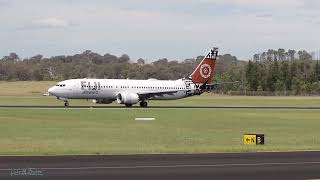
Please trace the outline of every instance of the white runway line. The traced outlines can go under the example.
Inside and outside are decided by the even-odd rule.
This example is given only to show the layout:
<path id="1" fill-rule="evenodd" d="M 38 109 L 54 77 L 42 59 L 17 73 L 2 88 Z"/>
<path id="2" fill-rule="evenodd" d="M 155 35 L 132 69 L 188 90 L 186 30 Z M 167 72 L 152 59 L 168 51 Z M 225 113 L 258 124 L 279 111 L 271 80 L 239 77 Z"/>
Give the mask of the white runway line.
<path id="1" fill-rule="evenodd" d="M 190 165 L 161 165 L 141 166 L 116 166 L 96 167 L 62 167 L 42 168 L 38 168 L 40 167 L 35 168 L 31 168 L 31 169 L 50 170 L 86 170 L 105 169 L 136 169 L 155 168 L 188 168 L 207 167 L 226 167 L 245 166 L 272 166 L 291 165 L 314 165 L 319 164 L 320 166 L 320 162 L 280 162 L 278 163 L 262 163 L 242 164 L 212 164 L 196 165 L 198 164 Z M 10 171 L 14 169 L 12 169 L 0 169 L 0 171 Z"/>
<path id="2" fill-rule="evenodd" d="M 135 118 L 136 121 L 154 121 L 156 119 L 154 118 Z"/>

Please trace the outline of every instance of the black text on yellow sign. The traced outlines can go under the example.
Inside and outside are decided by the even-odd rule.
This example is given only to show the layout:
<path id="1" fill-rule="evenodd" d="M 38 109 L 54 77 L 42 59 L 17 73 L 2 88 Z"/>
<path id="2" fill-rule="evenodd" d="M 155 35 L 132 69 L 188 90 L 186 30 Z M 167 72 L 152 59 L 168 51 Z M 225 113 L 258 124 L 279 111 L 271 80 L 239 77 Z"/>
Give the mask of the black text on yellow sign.
<path id="1" fill-rule="evenodd" d="M 244 144 L 247 145 L 263 145 L 264 143 L 264 134 L 245 134 L 243 140 Z"/>

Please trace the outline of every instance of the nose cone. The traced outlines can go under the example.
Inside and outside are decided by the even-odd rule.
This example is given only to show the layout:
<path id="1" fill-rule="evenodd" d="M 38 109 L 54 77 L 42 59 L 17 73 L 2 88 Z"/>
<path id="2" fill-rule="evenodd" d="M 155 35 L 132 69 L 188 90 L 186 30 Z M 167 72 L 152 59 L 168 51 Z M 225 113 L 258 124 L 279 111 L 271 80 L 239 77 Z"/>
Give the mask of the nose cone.
<path id="1" fill-rule="evenodd" d="M 55 92 L 54 91 L 55 87 L 52 87 L 48 89 L 48 93 L 51 95 L 54 95 L 55 97 Z"/>

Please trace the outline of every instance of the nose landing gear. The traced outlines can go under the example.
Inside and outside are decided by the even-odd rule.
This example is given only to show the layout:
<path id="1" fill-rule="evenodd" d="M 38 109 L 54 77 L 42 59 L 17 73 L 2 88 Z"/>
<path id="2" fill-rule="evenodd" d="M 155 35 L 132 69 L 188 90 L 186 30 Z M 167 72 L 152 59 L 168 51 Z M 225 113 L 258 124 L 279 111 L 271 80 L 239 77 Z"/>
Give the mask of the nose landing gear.
<path id="1" fill-rule="evenodd" d="M 64 106 L 66 107 L 70 106 L 69 105 L 68 99 L 59 97 L 56 98 L 59 100 L 64 101 Z"/>
<path id="2" fill-rule="evenodd" d="M 65 101 L 64 105 L 65 107 L 69 107 L 69 102 L 67 101 Z"/>

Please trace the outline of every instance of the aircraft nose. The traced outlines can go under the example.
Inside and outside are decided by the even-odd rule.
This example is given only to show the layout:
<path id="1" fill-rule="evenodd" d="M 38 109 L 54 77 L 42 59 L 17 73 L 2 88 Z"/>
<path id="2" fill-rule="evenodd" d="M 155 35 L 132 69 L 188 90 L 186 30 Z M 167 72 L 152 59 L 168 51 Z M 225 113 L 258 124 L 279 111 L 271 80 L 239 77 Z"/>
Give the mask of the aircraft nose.
<path id="1" fill-rule="evenodd" d="M 52 87 L 48 89 L 48 93 L 51 95 L 54 95 L 54 88 L 56 87 Z"/>

